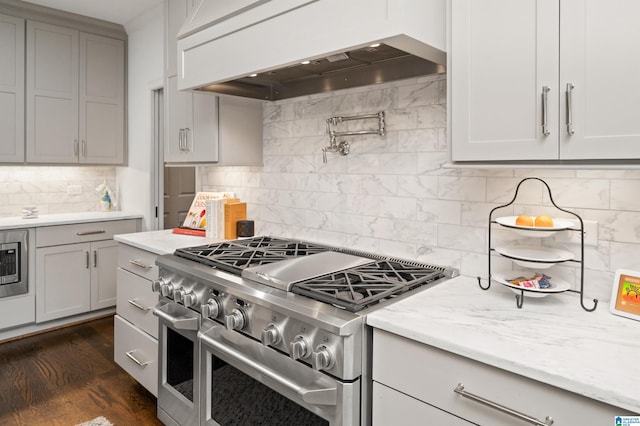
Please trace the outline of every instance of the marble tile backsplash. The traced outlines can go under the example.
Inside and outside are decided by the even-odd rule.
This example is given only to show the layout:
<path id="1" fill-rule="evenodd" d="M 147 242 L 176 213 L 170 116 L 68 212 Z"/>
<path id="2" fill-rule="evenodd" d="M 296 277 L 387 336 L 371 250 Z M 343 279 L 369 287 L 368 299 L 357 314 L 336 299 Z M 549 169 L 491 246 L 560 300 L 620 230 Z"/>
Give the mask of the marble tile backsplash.
<path id="1" fill-rule="evenodd" d="M 310 240 L 459 268 L 461 274 L 486 277 L 488 269 L 488 216 L 491 209 L 510 201 L 518 184 L 523 178 L 533 176 L 543 179 L 550 185 L 556 205 L 578 214 L 585 220 L 598 220 L 598 247 L 585 247 L 585 295 L 609 301 L 614 272 L 617 268 L 640 269 L 640 170 L 518 169 L 459 169 L 447 167 L 446 104 L 446 77 L 441 75 L 268 103 L 264 111 L 264 167 L 204 167 L 201 171 L 203 190 L 231 190 L 248 203 L 248 216 L 256 221 L 256 232 Z M 347 156 L 329 153 L 327 163 L 323 164 L 321 148 L 329 143 L 324 120 L 332 116 L 379 112 L 385 110 L 387 136 L 350 137 L 351 153 Z M 499 211 L 495 217 L 522 214 L 549 214 L 555 217 L 572 217 L 553 208 L 544 185 L 536 181 L 527 181 L 521 188 L 516 203 Z M 492 231 L 493 246 L 506 243 L 555 245 L 580 255 L 580 245 L 566 243 L 561 235 L 540 239 L 524 239 L 494 225 Z M 546 270 L 550 275 L 563 278 L 576 287 L 580 284 L 579 263 L 568 262 Z M 492 256 L 492 269 L 518 268 L 504 257 Z M 366 128 L 374 122 L 354 121 L 341 124 L 348 130 Z"/>
<path id="2" fill-rule="evenodd" d="M 21 216 L 21 210 L 26 206 L 37 206 L 40 214 L 46 214 L 95 211 L 100 210 L 99 199 L 99 193 L 95 191 L 96 187 L 106 180 L 109 186 L 118 194 L 115 186 L 116 178 L 115 167 L 68 167 L 12 166 L 0 166 L 0 217 L 12 217 Z M 73 193 L 79 187 L 80 193 L 69 194 L 70 186 Z"/>

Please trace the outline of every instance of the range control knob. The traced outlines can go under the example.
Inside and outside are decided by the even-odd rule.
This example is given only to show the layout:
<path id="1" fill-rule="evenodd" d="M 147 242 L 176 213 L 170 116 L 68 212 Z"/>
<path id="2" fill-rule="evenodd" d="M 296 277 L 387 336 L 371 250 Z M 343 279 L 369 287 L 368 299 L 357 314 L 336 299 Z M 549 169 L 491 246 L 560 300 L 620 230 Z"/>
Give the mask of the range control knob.
<path id="1" fill-rule="evenodd" d="M 310 354 L 309 344 L 307 339 L 301 335 L 297 335 L 294 339 L 290 344 L 290 354 L 291 358 L 295 360 L 307 358 Z"/>
<path id="2" fill-rule="evenodd" d="M 186 292 L 183 287 L 179 286 L 181 287 L 174 287 L 173 290 L 173 297 L 174 301 L 178 303 L 182 303 L 183 298 L 186 293 Z"/>
<path id="3" fill-rule="evenodd" d="M 239 309 L 234 309 L 229 315 L 225 315 L 225 325 L 227 330 L 240 330 L 244 328 L 246 324 L 246 320 L 245 315 L 243 311 Z"/>
<path id="4" fill-rule="evenodd" d="M 166 282 L 162 284 L 161 285 L 161 292 L 162 296 L 167 297 L 172 296 L 173 298 L 173 294 L 176 288 L 171 282 Z"/>
<path id="5" fill-rule="evenodd" d="M 152 291 L 154 292 L 161 293 L 162 289 L 163 286 L 167 284 L 167 283 L 163 277 L 159 277 L 159 278 L 153 281 L 152 284 Z"/>
<path id="6" fill-rule="evenodd" d="M 196 294 L 192 291 L 188 292 L 184 292 L 184 289 L 182 292 L 180 303 L 181 303 L 186 307 L 195 307 L 195 306 L 198 302 L 198 298 Z"/>
<path id="7" fill-rule="evenodd" d="M 313 364 L 314 369 L 319 370 L 327 370 L 331 368 L 335 363 L 335 358 L 331 349 L 324 345 L 321 345 L 316 348 L 316 352 L 313 353 L 314 365 Z"/>
<path id="8" fill-rule="evenodd" d="M 216 298 L 210 298 L 206 304 L 201 305 L 201 316 L 206 319 L 206 318 L 210 318 L 214 319 L 218 317 L 222 310 L 220 301 Z"/>
<path id="9" fill-rule="evenodd" d="M 281 340 L 281 333 L 278 327 L 275 324 L 271 323 L 261 332 L 261 341 L 264 346 L 274 345 L 278 344 Z"/>

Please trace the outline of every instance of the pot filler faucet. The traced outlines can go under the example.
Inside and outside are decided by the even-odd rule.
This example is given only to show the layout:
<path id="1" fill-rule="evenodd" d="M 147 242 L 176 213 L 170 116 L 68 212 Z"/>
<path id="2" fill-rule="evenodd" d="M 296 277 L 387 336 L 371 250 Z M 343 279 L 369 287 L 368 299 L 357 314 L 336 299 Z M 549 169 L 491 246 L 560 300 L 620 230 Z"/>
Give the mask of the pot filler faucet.
<path id="1" fill-rule="evenodd" d="M 323 156 L 323 163 L 327 163 L 327 152 L 339 153 L 344 156 L 348 155 L 350 151 L 350 144 L 345 141 L 338 142 L 337 138 L 341 137 L 376 134 L 383 137 L 386 133 L 385 124 L 385 115 L 384 111 L 380 111 L 380 112 L 372 114 L 349 116 L 337 116 L 331 117 L 326 120 L 327 132 L 330 138 L 330 144 L 322 148 Z M 378 130 L 368 130 L 337 132 L 331 128 L 345 121 L 358 120 L 364 120 L 367 119 L 378 119 Z"/>

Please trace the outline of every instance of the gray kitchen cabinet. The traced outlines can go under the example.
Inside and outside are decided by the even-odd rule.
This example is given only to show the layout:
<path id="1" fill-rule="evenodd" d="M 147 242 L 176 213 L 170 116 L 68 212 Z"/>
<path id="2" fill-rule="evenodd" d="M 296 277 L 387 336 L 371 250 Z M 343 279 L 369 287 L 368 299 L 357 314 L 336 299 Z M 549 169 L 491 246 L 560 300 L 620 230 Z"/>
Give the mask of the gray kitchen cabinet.
<path id="1" fill-rule="evenodd" d="M 114 333 L 114 360 L 127 372 L 155 396 L 157 396 L 158 384 L 158 335 L 159 327 L 158 318 L 153 315 L 153 307 L 158 303 L 159 297 L 158 293 L 153 292 L 151 285 L 153 280 L 158 278 L 158 269 L 155 265 L 156 254 L 121 243 L 118 248 L 117 289 L 116 319 Z"/>
<path id="2" fill-rule="evenodd" d="M 640 66 L 640 57 L 627 53 L 640 50 L 640 30 L 635 19 L 640 13 L 640 3 L 630 0 L 529 0 L 516 3 L 508 0 L 450 1 L 449 100 L 451 153 L 453 161 L 607 160 L 640 158 L 640 105 L 636 100 L 640 95 L 640 80 L 636 71 Z"/>
<path id="3" fill-rule="evenodd" d="M 168 163 L 218 162 L 218 134 L 217 130 L 218 114 L 218 100 L 215 95 L 177 91 L 176 76 L 168 77 L 167 106 L 167 133 L 165 137 L 165 154 L 164 161 Z"/>
<path id="4" fill-rule="evenodd" d="M 373 335 L 373 407 L 372 422 L 373 426 L 388 424 L 385 419 L 394 419 L 394 424 L 413 425 L 431 424 L 456 425 L 470 424 L 497 426 L 530 425 L 532 421 L 483 404 L 473 399 L 472 394 L 524 414 L 545 424 L 547 417 L 553 418 L 553 425 L 600 425 L 611 424 L 615 416 L 632 415 L 625 410 L 534 380 L 487 365 L 452 353 L 374 328 Z M 535 355 L 528 362 L 535 362 Z"/>
<path id="5" fill-rule="evenodd" d="M 39 22 L 27 21 L 26 146 L 26 161 L 30 163 L 123 164 L 125 143 L 124 108 L 125 69 L 124 64 L 124 41 L 107 37 L 85 33 L 69 28 Z"/>
<path id="6" fill-rule="evenodd" d="M 36 324 L 47 321 L 111 307 L 116 304 L 116 287 L 117 243 L 112 239 L 115 234 L 136 232 L 139 227 L 139 219 L 123 220 L 43 227 L 36 229 L 36 247 L 35 251 L 36 273 Z"/>
<path id="7" fill-rule="evenodd" d="M 195 6 L 195 0 L 168 0 L 165 5 L 166 17 L 165 27 L 166 31 L 166 125 L 164 159 L 165 163 L 174 164 L 204 163 L 219 165 L 262 165 L 262 136 L 263 129 L 262 102 L 251 99 L 228 97 L 219 97 L 211 93 L 192 91 L 177 91 L 177 49 L 176 36 L 186 18 Z"/>
<path id="8" fill-rule="evenodd" d="M 24 104 L 25 94 L 24 90 L 25 20 L 20 18 L 0 14 L 0 68 L 0 141 L 0 162 L 24 162 Z"/>

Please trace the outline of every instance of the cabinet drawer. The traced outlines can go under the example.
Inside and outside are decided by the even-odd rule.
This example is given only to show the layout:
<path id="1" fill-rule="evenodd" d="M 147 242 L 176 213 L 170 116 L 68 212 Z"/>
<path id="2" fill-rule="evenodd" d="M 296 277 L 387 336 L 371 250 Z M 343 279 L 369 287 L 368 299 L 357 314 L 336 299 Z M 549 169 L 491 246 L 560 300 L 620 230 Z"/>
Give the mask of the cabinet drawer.
<path id="1" fill-rule="evenodd" d="M 41 227 L 36 229 L 36 247 L 42 247 L 95 241 L 112 239 L 114 235 L 120 234 L 137 232 L 138 224 L 138 219 L 95 222 L 53 226 Z"/>
<path id="2" fill-rule="evenodd" d="M 471 426 L 471 423 L 444 411 L 378 383 L 374 381 L 372 393 L 372 426 L 385 426 L 392 425 L 415 426 L 422 426 L 426 424 L 430 424 L 442 426 Z"/>
<path id="3" fill-rule="evenodd" d="M 117 314 L 124 318 L 145 332 L 158 339 L 158 318 L 153 315 L 153 307 L 158 303 L 159 295 L 151 290 L 151 281 L 131 273 L 118 267 L 117 273 L 116 310 Z"/>
<path id="4" fill-rule="evenodd" d="M 158 341 L 141 331 L 127 321 L 116 315 L 114 318 L 114 359 L 123 369 L 155 396 L 157 396 L 158 360 Z"/>
<path id="5" fill-rule="evenodd" d="M 538 419 L 543 422 L 548 415 L 554 419 L 554 426 L 585 424 L 609 424 L 616 415 L 631 415 L 627 411 L 530 379 L 429 346 L 379 330 L 374 329 L 373 348 L 373 380 L 472 422 L 482 425 L 502 426 L 526 425 L 531 424 L 455 393 L 454 389 L 461 382 L 464 386 L 464 390 Z M 535 363 L 535 353 L 530 360 Z"/>
<path id="6" fill-rule="evenodd" d="M 157 255 L 148 251 L 120 243 L 118 250 L 118 266 L 123 269 L 150 280 L 158 279 L 159 270 L 155 263 Z"/>

